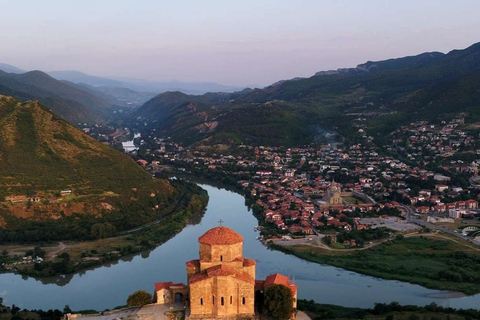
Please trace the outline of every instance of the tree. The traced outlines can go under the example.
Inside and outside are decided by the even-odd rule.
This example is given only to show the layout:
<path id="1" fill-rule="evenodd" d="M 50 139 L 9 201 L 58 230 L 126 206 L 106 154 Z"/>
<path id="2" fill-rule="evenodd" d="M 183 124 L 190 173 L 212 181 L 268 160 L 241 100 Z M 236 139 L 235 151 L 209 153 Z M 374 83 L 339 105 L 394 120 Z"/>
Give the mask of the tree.
<path id="1" fill-rule="evenodd" d="M 291 290 L 287 287 L 283 285 L 272 285 L 266 289 L 264 296 L 263 310 L 264 314 L 268 315 L 276 319 L 289 319 L 293 312 L 293 296 Z"/>
<path id="2" fill-rule="evenodd" d="M 117 232 L 116 227 L 109 223 L 98 223 L 92 225 L 90 233 L 92 238 L 95 239 L 102 239 L 114 236 Z"/>
<path id="3" fill-rule="evenodd" d="M 71 313 L 72 313 L 72 311 L 69 306 L 70 305 L 65 305 L 64 310 L 63 308 L 63 312 L 64 314 Z"/>
<path id="4" fill-rule="evenodd" d="M 129 296 L 127 300 L 127 305 L 130 306 L 135 306 L 140 307 L 149 303 L 152 301 L 152 295 L 144 290 L 138 290 Z"/>
<path id="5" fill-rule="evenodd" d="M 64 253 L 61 253 L 58 257 L 62 259 L 67 263 L 70 262 L 70 255 L 66 252 L 62 252 Z"/>

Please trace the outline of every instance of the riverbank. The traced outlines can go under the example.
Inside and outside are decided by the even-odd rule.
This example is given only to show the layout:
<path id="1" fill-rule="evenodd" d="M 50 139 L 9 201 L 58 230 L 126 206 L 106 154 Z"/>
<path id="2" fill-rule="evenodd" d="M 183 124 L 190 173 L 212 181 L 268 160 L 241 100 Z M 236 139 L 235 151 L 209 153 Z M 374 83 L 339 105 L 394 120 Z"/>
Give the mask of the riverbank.
<path id="1" fill-rule="evenodd" d="M 382 243 L 377 246 L 363 250 L 327 250 L 321 247 L 306 244 L 290 245 L 281 245 L 280 242 L 270 244 L 270 248 L 278 250 L 317 263 L 331 265 L 356 272 L 384 279 L 398 280 L 421 285 L 428 288 L 443 290 L 458 291 L 468 295 L 472 295 L 480 292 L 480 278 L 477 271 L 480 266 L 480 252 L 476 249 L 469 246 L 468 242 L 462 243 L 448 235 L 438 234 L 426 234 L 415 237 L 406 237 L 400 236 L 392 240 Z"/>
<path id="2" fill-rule="evenodd" d="M 298 309 L 296 315 L 296 320 L 329 319 L 355 320 L 359 319 L 372 320 L 394 319 L 399 320 L 441 319 L 450 320 L 480 319 L 480 311 L 471 309 L 458 309 L 441 307 L 434 303 L 424 306 L 401 305 L 395 302 L 387 304 L 383 303 L 376 304 L 374 308 L 352 308 L 335 305 L 317 303 L 312 300 L 306 300 L 300 299 L 298 302 Z M 158 319 L 170 319 L 176 316 L 180 317 L 184 316 L 184 309 L 182 304 L 174 305 L 156 305 L 152 304 L 141 307 L 119 307 L 115 310 L 106 310 L 102 312 L 98 312 L 94 310 L 74 311 L 69 317 L 74 319 L 97 320 L 103 320 L 115 318 L 133 318 L 148 317 Z M 46 320 L 59 320 L 63 318 L 65 313 L 73 312 L 66 306 L 63 311 L 57 310 L 41 311 L 43 310 L 35 310 L 31 311 L 8 308 L 0 304 L 0 310 L 4 310 L 0 315 L 0 320 L 8 320 L 15 316 L 23 319 Z"/>
<path id="3" fill-rule="evenodd" d="M 208 195 L 205 190 L 192 184 L 171 213 L 159 220 L 123 233 L 119 236 L 91 241 L 49 243 L 30 245 L 1 245 L 0 250 L 3 254 L 0 258 L 0 273 L 11 272 L 34 277 L 48 277 L 65 274 L 71 274 L 116 261 L 123 257 L 140 253 L 147 250 L 151 250 L 164 243 L 180 232 L 188 224 L 194 224 L 200 221 L 208 202 Z M 41 260 L 30 257 L 41 256 Z"/>
<path id="4" fill-rule="evenodd" d="M 334 305 L 320 304 L 313 301 L 298 300 L 298 309 L 303 311 L 312 319 L 331 319 L 354 320 L 360 319 L 371 320 L 377 319 L 380 320 L 388 319 L 405 320 L 436 319 L 462 320 L 469 319 L 480 319 L 480 313 L 478 310 L 468 309 L 468 310 L 448 308 L 441 307 L 434 303 L 422 307 L 407 305 L 403 306 L 395 302 L 388 304 L 380 303 L 376 304 L 374 308 L 369 309 L 357 308 L 351 308 Z"/>
<path id="5" fill-rule="evenodd" d="M 111 309 L 124 304 L 127 296 L 137 290 L 146 290 L 153 294 L 154 283 L 169 281 L 180 283 L 186 283 L 185 262 L 198 256 L 198 247 L 193 245 L 199 237 L 211 228 L 218 225 L 218 221 L 222 219 L 224 225 L 232 228 L 244 237 L 243 255 L 258 262 L 255 277 L 261 279 L 273 273 L 289 274 L 299 288 L 299 299 L 313 299 L 318 302 L 349 307 L 373 308 L 375 302 L 388 303 L 395 300 L 404 305 L 426 305 L 434 302 L 445 307 L 450 306 L 456 308 L 478 308 L 478 296 L 451 299 L 430 297 L 442 292 L 403 282 L 383 280 L 323 264 L 313 263 L 276 250 L 269 250 L 258 241 L 259 232 L 253 229 L 259 223 L 245 205 L 245 199 L 238 194 L 207 185 L 200 185 L 208 191 L 209 199 L 207 209 L 200 222 L 194 221 L 171 239 L 155 249 L 144 251 L 140 254 L 125 256 L 114 262 L 77 273 L 58 277 L 37 279 L 12 273 L 0 274 L 1 291 L 0 296 L 8 306 L 13 304 L 29 309 L 61 309 L 68 304 L 72 310 L 98 310 Z"/>
<path id="6" fill-rule="evenodd" d="M 379 245 L 369 249 L 329 250 L 319 247 L 313 247 L 309 245 L 271 245 L 270 248 L 294 255 L 308 261 L 329 265 L 387 280 L 398 280 L 420 285 L 432 289 L 453 291 L 469 295 L 480 293 L 480 278 L 476 271 L 480 266 L 480 248 L 475 248 L 468 242 L 445 233 L 435 234 L 426 233 L 424 236 L 420 236 L 415 239 L 410 239 L 400 236 L 394 241 L 383 241 Z M 275 225 L 266 223 L 262 213 L 264 209 L 254 203 L 254 199 L 250 194 L 239 188 L 237 184 L 233 190 L 245 198 L 245 202 L 252 210 L 254 216 L 262 228 L 262 236 L 271 237 L 281 233 Z M 221 176 L 217 173 L 214 177 L 218 185 Z M 209 176 L 199 172 L 198 175 L 208 180 Z M 227 179 L 228 185 L 232 186 L 231 179 Z"/>

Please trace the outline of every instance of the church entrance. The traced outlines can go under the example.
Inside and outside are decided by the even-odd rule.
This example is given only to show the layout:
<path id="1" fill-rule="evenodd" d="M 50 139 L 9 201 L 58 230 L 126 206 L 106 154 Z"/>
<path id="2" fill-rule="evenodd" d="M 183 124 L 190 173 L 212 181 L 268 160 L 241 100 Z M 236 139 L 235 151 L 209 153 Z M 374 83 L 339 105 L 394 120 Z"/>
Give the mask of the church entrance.
<path id="1" fill-rule="evenodd" d="M 177 303 L 183 303 L 184 301 L 184 295 L 181 293 L 177 293 L 179 292 L 175 293 L 175 297 L 174 302 Z"/>

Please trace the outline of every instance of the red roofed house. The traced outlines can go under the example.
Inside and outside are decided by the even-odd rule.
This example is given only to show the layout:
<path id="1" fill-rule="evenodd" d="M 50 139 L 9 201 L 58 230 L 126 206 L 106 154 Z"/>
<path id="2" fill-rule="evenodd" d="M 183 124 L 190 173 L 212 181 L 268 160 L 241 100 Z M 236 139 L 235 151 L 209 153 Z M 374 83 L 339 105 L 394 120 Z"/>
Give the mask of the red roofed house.
<path id="1" fill-rule="evenodd" d="M 478 207 L 478 202 L 475 200 L 471 199 L 466 201 L 466 208 L 469 209 L 477 209 Z"/>
<path id="2" fill-rule="evenodd" d="M 169 303 L 182 302 L 187 295 L 187 286 L 182 283 L 163 282 L 161 283 L 155 283 L 155 288 L 154 299 L 157 304 L 164 304 Z"/>
<path id="3" fill-rule="evenodd" d="M 256 283 L 255 291 L 256 290 L 265 290 L 269 287 L 273 285 L 283 285 L 290 289 L 292 293 L 293 297 L 293 307 L 296 308 L 297 306 L 297 291 L 298 287 L 295 284 L 291 283 L 288 277 L 278 273 L 276 274 L 270 275 L 264 280 L 266 281 Z"/>
<path id="4" fill-rule="evenodd" d="M 416 208 L 417 212 L 426 214 L 430 212 L 430 207 L 426 206 L 420 206 Z"/>
<path id="5" fill-rule="evenodd" d="M 136 161 L 138 162 L 136 163 L 138 163 L 143 166 L 146 166 L 148 163 L 146 160 L 140 159 Z"/>

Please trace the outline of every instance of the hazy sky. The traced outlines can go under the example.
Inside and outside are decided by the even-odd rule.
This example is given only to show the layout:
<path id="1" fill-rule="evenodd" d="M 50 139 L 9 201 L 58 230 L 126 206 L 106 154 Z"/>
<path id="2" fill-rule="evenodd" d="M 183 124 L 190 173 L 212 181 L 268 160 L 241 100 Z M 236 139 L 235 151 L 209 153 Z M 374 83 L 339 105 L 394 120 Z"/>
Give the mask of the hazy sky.
<path id="1" fill-rule="evenodd" d="M 30 0 L 0 0 L 0 62 L 11 64 L 24 69 L 57 70 L 77 70 L 100 76 L 121 76 L 155 80 L 208 81 L 237 85 L 266 85 L 281 79 L 313 75 L 316 71 L 355 66 L 368 60 L 376 60 L 434 51 L 447 52 L 456 48 L 464 48 L 480 40 L 480 0 L 394 0 L 289 0 L 198 0 L 194 1 L 178 0 L 163 1 L 159 0 Z"/>

